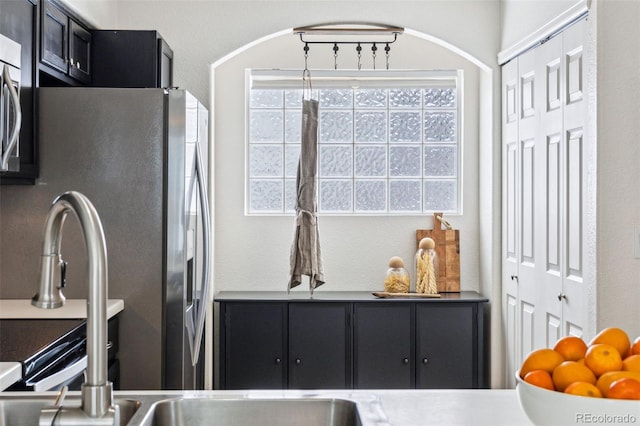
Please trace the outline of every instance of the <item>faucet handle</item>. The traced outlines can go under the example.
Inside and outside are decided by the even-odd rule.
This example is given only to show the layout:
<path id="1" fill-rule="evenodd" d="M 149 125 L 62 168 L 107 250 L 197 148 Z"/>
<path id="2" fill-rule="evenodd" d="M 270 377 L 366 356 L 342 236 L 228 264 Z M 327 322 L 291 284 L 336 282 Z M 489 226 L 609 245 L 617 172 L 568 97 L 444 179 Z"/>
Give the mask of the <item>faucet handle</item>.
<path id="1" fill-rule="evenodd" d="M 66 274 L 68 263 L 61 258 L 60 259 L 60 264 L 59 262 L 60 270 L 60 287 L 58 288 L 62 288 L 66 287 Z"/>

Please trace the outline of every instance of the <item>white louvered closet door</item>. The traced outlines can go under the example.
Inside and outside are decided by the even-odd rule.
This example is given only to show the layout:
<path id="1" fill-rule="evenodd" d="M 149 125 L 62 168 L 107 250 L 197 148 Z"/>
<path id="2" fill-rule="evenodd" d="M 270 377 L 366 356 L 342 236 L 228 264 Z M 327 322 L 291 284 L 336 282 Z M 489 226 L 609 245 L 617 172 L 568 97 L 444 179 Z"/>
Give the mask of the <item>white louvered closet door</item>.
<path id="1" fill-rule="evenodd" d="M 582 71 L 582 45 L 584 21 L 572 26 L 543 44 L 522 54 L 502 67 L 502 113 L 503 221 L 503 329 L 505 338 L 507 386 L 515 386 L 514 374 L 527 354 L 535 349 L 552 346 L 558 338 L 570 334 L 581 336 L 586 310 L 583 304 L 584 290 L 582 283 L 582 223 L 583 199 L 582 192 L 584 175 L 582 137 L 585 118 Z"/>

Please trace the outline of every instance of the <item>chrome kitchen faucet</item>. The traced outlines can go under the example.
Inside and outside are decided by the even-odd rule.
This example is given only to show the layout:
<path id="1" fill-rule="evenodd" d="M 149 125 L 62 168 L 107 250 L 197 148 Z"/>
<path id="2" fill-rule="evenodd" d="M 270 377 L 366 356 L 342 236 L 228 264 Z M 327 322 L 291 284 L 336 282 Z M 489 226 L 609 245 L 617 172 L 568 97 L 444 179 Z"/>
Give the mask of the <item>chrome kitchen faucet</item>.
<path id="1" fill-rule="evenodd" d="M 47 309 L 58 308 L 64 304 L 65 298 L 61 291 L 64 286 L 66 263 L 62 260 L 60 252 L 63 225 L 68 213 L 72 211 L 79 220 L 88 254 L 88 286 L 89 290 L 87 308 L 87 363 L 86 380 L 81 389 L 81 407 L 67 407 L 59 406 L 42 408 L 40 424 L 51 425 L 54 421 L 59 425 L 112 425 L 119 424 L 119 411 L 117 406 L 113 404 L 113 392 L 112 385 L 107 379 L 107 259 L 106 244 L 102 225 L 98 213 L 90 201 L 81 193 L 71 191 L 66 192 L 55 199 L 46 217 L 44 235 L 39 291 L 32 299 L 32 305 Z"/>

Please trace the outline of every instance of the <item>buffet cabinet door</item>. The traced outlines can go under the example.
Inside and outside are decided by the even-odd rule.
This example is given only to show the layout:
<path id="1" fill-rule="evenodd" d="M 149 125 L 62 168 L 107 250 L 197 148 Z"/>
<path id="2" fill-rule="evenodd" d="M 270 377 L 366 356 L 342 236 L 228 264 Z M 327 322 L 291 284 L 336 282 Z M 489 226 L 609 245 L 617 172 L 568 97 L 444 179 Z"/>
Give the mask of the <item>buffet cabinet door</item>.
<path id="1" fill-rule="evenodd" d="M 290 303 L 289 308 L 289 387 L 295 389 L 342 389 L 351 387 L 351 334 L 350 327 L 351 303 L 342 303 L 322 302 L 320 303 Z"/>
<path id="2" fill-rule="evenodd" d="M 222 335 L 224 367 L 222 371 L 221 384 L 224 389 L 286 389 L 286 325 L 287 305 L 283 303 L 233 303 L 221 303 L 222 317 L 224 321 Z"/>
<path id="3" fill-rule="evenodd" d="M 406 389 L 414 387 L 414 348 L 412 303 L 355 303 L 354 308 L 354 388 L 365 389 L 376 389 L 387 388 Z"/>
<path id="4" fill-rule="evenodd" d="M 418 303 L 416 307 L 416 350 L 417 388 L 473 388 L 478 386 L 478 360 L 477 305 L 465 303 L 446 303 L 440 304 L 426 303 L 422 304 Z"/>

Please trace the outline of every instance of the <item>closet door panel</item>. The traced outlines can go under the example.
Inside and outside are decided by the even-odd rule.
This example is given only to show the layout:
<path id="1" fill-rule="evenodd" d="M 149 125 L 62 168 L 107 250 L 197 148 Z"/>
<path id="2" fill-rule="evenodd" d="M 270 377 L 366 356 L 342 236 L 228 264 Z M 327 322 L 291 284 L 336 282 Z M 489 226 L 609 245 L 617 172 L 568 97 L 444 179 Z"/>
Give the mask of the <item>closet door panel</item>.
<path id="1" fill-rule="evenodd" d="M 581 21 L 564 31 L 563 60 L 566 67 L 566 95 L 563 120 L 566 162 L 564 199 L 566 203 L 563 217 L 566 242 L 564 247 L 565 265 L 563 272 L 563 333 L 582 337 L 584 327 L 587 322 L 587 311 L 584 282 L 584 260 L 585 244 L 584 215 L 587 209 L 585 202 L 585 185 L 588 169 L 585 162 L 585 130 L 586 102 L 583 65 L 584 59 L 584 44 L 587 21 Z"/>
<path id="2" fill-rule="evenodd" d="M 537 183 L 536 202 L 537 211 L 536 218 L 536 251 L 539 261 L 536 266 L 536 277 L 542 301 L 538 307 L 544 320 L 544 336 L 541 336 L 541 346 L 552 347 L 562 334 L 562 303 L 558 296 L 562 290 L 562 251 L 563 167 L 562 140 L 563 128 L 564 66 L 562 60 L 562 35 L 558 35 L 537 48 L 536 69 L 543 76 L 539 93 L 541 99 L 540 118 L 537 134 L 538 146 L 536 176 Z"/>
<path id="3" fill-rule="evenodd" d="M 517 199 L 518 173 L 518 124 L 519 108 L 518 81 L 518 61 L 514 60 L 502 66 L 502 168 L 503 172 L 502 191 L 503 196 L 502 211 L 503 222 L 502 227 L 502 306 L 503 310 L 502 323 L 505 334 L 505 356 L 504 375 L 507 381 L 507 386 L 515 387 L 514 373 L 519 367 L 521 355 L 518 351 L 519 333 L 518 317 L 519 313 L 518 280 L 518 256 L 517 249 L 518 241 L 517 218 L 518 203 Z"/>
<path id="4" fill-rule="evenodd" d="M 534 349 L 543 346 L 545 342 L 545 309 L 543 295 L 540 290 L 541 281 L 539 271 L 542 265 L 542 258 L 538 249 L 540 241 L 537 236 L 540 231 L 538 217 L 540 213 L 540 164 L 539 137 L 540 113 L 543 106 L 541 92 L 545 86 L 544 77 L 538 66 L 538 49 L 533 49 L 518 57 L 518 76 L 520 99 L 520 110 L 518 128 L 517 162 L 518 166 L 516 180 L 518 184 L 516 229 L 518 234 L 518 243 L 517 247 L 518 259 L 519 333 L 521 337 L 518 350 L 521 359 Z"/>

